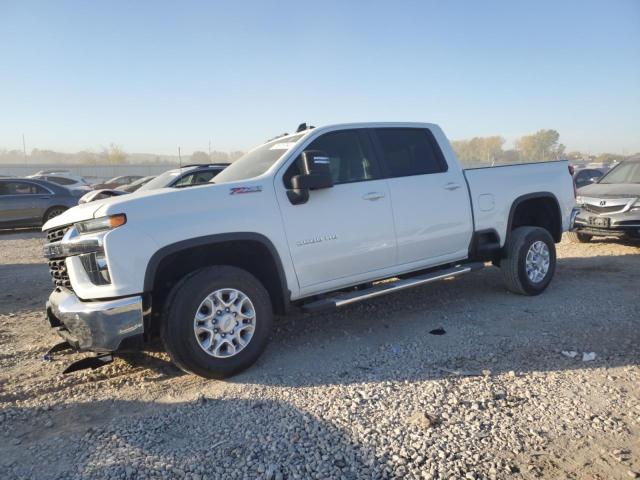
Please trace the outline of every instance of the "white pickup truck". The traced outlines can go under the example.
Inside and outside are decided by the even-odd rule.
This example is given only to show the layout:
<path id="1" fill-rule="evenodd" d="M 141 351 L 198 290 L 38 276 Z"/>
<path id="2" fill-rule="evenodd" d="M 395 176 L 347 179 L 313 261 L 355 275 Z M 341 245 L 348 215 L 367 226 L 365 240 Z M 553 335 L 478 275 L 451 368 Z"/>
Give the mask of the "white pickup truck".
<path id="1" fill-rule="evenodd" d="M 218 175 L 213 183 L 184 190 L 164 189 L 111 198 L 74 207 L 43 225 L 48 239 L 44 249 L 56 287 L 47 304 L 49 322 L 67 342 L 60 345 L 98 353 L 98 359 L 109 359 L 114 352 L 140 348 L 159 335 L 167 352 L 181 369 L 209 378 L 227 377 L 253 364 L 267 344 L 274 314 L 285 314 L 292 306 L 312 310 L 336 307 L 475 270 L 490 262 L 502 269 L 507 288 L 522 295 L 538 295 L 550 284 L 556 265 L 555 244 L 571 225 L 575 202 L 572 180 L 566 161 L 463 170 L 441 128 L 431 123 L 359 123 L 310 128 L 301 126 L 296 134 L 284 135 L 255 148 Z"/>

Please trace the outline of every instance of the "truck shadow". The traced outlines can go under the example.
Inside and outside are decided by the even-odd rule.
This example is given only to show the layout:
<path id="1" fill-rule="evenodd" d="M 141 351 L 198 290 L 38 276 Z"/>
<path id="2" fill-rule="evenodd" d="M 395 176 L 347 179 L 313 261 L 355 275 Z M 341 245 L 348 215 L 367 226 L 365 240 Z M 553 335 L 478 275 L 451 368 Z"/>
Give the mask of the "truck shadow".
<path id="1" fill-rule="evenodd" d="M 7 441 L 0 444 L 0 478 L 32 478 L 35 470 L 38 478 L 184 478 L 189 473 L 209 478 L 227 478 L 233 473 L 246 472 L 245 478 L 263 478 L 266 472 L 279 473 L 286 478 L 354 478 L 363 472 L 382 472 L 386 465 L 386 457 L 377 457 L 373 446 L 369 446 L 366 438 L 352 438 L 350 434 L 314 415 L 300 410 L 291 404 L 272 400 L 248 400 L 240 398 L 210 399 L 201 397 L 188 403 L 165 403 L 117 400 L 65 404 L 62 408 L 47 411 L 37 408 L 14 408 L 4 424 L 11 432 L 12 442 Z"/>

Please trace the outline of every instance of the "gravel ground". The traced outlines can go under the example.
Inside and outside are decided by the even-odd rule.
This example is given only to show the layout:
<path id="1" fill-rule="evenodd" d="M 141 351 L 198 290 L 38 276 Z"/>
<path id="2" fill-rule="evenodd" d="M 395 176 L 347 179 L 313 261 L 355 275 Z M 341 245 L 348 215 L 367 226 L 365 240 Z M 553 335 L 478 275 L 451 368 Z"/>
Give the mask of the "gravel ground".
<path id="1" fill-rule="evenodd" d="M 329 314 L 301 315 L 278 320 L 269 348 L 252 369 L 227 381 L 209 381 L 178 372 L 160 352 L 128 357 L 101 369 L 60 376 L 64 364 L 83 355 L 58 356 L 51 362 L 41 360 L 45 351 L 59 339 L 46 327 L 43 306 L 50 290 L 47 269 L 41 256 L 42 233 L 0 234 L 0 478 L 187 478 L 191 479 L 422 478 L 640 478 L 640 305 L 639 299 L 640 246 L 598 241 L 587 245 L 559 244 L 559 266 L 553 285 L 541 297 L 527 298 L 506 293 L 498 270 L 491 268 L 468 276 L 385 297 Z M 583 362 L 583 355 L 593 352 L 596 359 Z M 441 327 L 443 335 L 429 334 Z"/>

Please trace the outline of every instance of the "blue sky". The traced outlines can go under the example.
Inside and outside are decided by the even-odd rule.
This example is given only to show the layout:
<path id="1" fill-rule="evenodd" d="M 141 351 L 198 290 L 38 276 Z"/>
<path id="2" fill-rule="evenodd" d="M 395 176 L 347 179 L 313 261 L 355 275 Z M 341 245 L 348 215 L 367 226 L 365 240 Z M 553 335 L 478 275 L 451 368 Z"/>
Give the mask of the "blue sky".
<path id="1" fill-rule="evenodd" d="M 287 2 L 41 1 L 0 0 L 0 148 L 21 148 L 21 133 L 27 137 L 27 147 L 72 151 L 95 148 L 115 142 L 131 152 L 175 153 L 179 145 L 184 153 L 211 148 L 222 150 L 244 149 L 304 122 L 316 125 L 354 121 L 426 121 L 439 123 L 452 139 L 498 134 L 510 139 L 543 128 L 556 128 L 568 148 L 594 152 L 611 151 L 626 153 L 640 151 L 640 0 L 578 1 L 359 1 Z"/>

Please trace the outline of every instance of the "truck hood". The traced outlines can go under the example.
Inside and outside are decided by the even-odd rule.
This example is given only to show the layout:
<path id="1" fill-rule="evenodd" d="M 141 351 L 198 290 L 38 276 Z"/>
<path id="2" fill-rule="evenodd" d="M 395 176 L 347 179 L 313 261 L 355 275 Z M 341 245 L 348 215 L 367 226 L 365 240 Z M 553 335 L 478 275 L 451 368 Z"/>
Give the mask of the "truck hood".
<path id="1" fill-rule="evenodd" d="M 97 204 L 100 202 L 92 202 L 78 205 L 69 209 L 45 223 L 42 228 L 43 231 L 69 224 L 94 218 L 94 215 L 100 206 Z"/>
<path id="2" fill-rule="evenodd" d="M 578 195 L 591 197 L 606 198 L 619 198 L 640 197 L 640 184 L 613 184 L 595 183 L 581 188 L 578 191 Z"/>
<path id="3" fill-rule="evenodd" d="M 264 187 L 268 183 L 264 180 L 257 179 L 220 184 L 207 184 L 185 188 L 165 188 L 112 197 L 76 206 L 51 220 L 43 226 L 43 230 L 103 216 L 123 213 L 127 215 L 128 221 L 136 221 L 143 218 L 147 220 L 156 219 L 163 221 L 167 216 L 192 214 L 199 211 L 208 212 L 214 209 L 223 208 L 224 204 L 233 202 L 250 203 L 254 201 L 259 202 L 264 198 Z"/>

